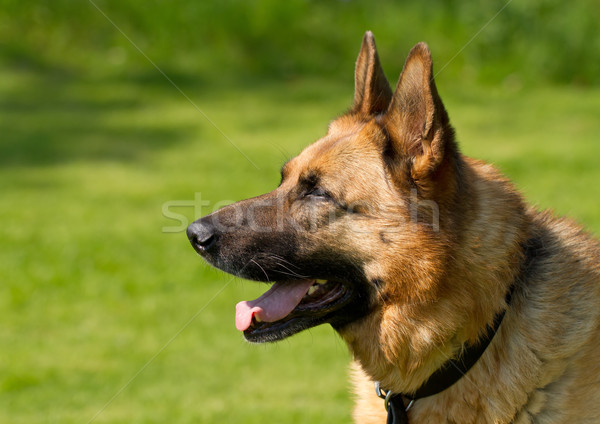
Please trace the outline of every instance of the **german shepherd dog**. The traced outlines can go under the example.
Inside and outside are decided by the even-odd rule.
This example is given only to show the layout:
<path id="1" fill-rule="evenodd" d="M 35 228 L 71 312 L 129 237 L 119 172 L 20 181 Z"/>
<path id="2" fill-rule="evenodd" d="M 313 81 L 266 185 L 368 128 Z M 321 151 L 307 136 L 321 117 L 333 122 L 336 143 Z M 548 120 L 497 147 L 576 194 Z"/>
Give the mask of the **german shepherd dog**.
<path id="1" fill-rule="evenodd" d="M 250 343 L 274 342 L 314 326 L 328 322 L 346 342 L 353 356 L 353 380 L 357 397 L 354 418 L 357 423 L 405 422 L 421 423 L 600 423 L 600 248 L 597 241 L 572 222 L 526 206 L 514 186 L 491 165 L 461 155 L 433 78 L 431 55 L 426 43 L 417 44 L 408 55 L 396 89 L 392 91 L 381 67 L 372 33 L 366 32 L 356 64 L 354 101 L 350 111 L 330 123 L 327 134 L 282 166 L 280 186 L 267 194 L 230 205 L 192 223 L 186 232 L 194 248 L 209 264 L 240 277 L 273 284 L 261 298 L 237 304 L 236 325 Z M 440 388 L 432 388 L 431 380 L 441 381 Z"/>

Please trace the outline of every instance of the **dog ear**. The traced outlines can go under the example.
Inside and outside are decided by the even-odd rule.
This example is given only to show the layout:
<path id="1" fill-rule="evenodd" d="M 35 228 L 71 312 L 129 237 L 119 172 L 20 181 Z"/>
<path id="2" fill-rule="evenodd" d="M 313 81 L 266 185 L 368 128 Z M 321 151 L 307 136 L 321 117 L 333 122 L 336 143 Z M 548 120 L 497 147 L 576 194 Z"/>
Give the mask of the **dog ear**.
<path id="1" fill-rule="evenodd" d="M 409 54 L 400 77 L 389 108 L 384 117 L 387 129 L 394 144 L 394 150 L 399 151 L 409 160 L 411 177 L 417 184 L 426 182 L 433 172 L 437 169 L 451 149 L 455 149 L 453 137 L 453 131 L 449 124 L 448 116 L 436 89 L 433 75 L 431 55 L 428 46 L 424 43 L 420 43 L 413 47 Z"/>
<path id="2" fill-rule="evenodd" d="M 368 115 L 374 115 L 384 112 L 388 107 L 392 99 L 392 91 L 381 66 L 377 52 L 374 38 L 372 32 L 368 31 L 364 35 L 359 55 L 356 62 L 355 75 L 355 86 L 354 101 L 351 111 Z"/>

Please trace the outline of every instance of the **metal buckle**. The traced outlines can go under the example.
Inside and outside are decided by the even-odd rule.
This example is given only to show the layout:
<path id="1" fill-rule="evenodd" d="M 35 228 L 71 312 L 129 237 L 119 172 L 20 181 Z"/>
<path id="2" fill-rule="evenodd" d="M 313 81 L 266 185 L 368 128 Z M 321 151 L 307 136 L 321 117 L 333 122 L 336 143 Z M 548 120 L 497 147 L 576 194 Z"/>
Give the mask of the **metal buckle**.
<path id="1" fill-rule="evenodd" d="M 389 405 L 390 399 L 392 396 L 392 392 L 390 391 L 386 391 L 380 387 L 380 383 L 375 381 L 374 386 L 375 384 L 375 389 L 377 396 L 384 400 L 384 404 L 386 412 L 389 410 Z"/>
<path id="2" fill-rule="evenodd" d="M 392 391 L 387 391 L 381 388 L 380 383 L 375 381 L 374 385 L 376 394 L 379 398 L 384 399 L 384 404 L 386 412 L 389 410 L 389 406 L 390 400 L 393 395 Z M 405 409 L 405 411 L 407 411 L 413 406 L 415 399 L 410 399 L 409 397 L 409 402 Z"/>

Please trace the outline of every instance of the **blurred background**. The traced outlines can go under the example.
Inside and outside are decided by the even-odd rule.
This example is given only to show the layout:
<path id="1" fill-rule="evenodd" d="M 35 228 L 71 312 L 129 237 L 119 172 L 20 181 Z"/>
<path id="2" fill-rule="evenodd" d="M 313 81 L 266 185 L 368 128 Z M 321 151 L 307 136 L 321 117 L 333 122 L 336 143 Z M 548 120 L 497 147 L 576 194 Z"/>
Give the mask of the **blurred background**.
<path id="1" fill-rule="evenodd" d="M 273 189 L 278 184 L 280 164 L 326 132 L 328 122 L 350 106 L 353 93 L 353 67 L 364 31 L 373 30 L 387 76 L 394 85 L 411 46 L 425 40 L 432 50 L 438 88 L 453 121 L 463 153 L 492 162 L 512 178 L 531 203 L 572 216 L 592 232 L 600 235 L 600 139 L 600 41 L 596 0 L 462 1 L 425 0 L 421 2 L 276 0 L 171 1 L 59 0 L 31 2 L 0 0 L 0 423 L 263 423 L 349 423 L 352 399 L 347 381 L 349 353 L 332 330 L 324 325 L 269 347 L 248 345 L 234 328 L 234 304 L 259 295 L 265 287 L 236 279 L 207 267 L 187 244 L 184 225 L 220 205 Z"/>

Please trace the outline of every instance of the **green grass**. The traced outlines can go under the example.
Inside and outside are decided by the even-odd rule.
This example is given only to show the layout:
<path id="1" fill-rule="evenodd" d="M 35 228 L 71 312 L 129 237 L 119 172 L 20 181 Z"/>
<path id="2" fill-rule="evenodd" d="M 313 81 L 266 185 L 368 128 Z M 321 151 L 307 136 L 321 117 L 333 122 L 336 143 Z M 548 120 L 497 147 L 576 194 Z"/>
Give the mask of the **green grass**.
<path id="1" fill-rule="evenodd" d="M 438 0 L 423 0 L 416 2 L 345 0 L 322 1 L 316 0 L 228 0 L 216 1 L 114 0 L 39 0 L 32 2 L 17 0 L 0 0 L 0 60 L 23 66 L 41 68 L 49 72 L 123 75 L 144 74 L 151 79 L 146 60 L 113 25 L 125 33 L 141 50 L 170 74 L 195 80 L 227 75 L 238 79 L 249 76 L 282 80 L 307 75 L 333 75 L 343 78 L 354 60 L 364 30 L 373 30 L 387 70 L 398 72 L 410 47 L 421 40 L 431 44 L 438 64 L 453 60 L 453 65 L 444 71 L 458 81 L 471 83 L 474 78 L 496 84 L 509 76 L 529 83 L 552 82 L 598 85 L 600 81 L 597 64 L 600 45 L 597 29 L 597 0 L 578 0 L 567 7 L 558 0 L 534 0 L 515 2 L 500 0 L 473 2 Z"/>
<path id="2" fill-rule="evenodd" d="M 255 346 L 244 343 L 233 324 L 235 302 L 256 296 L 265 288 L 238 280 L 211 269 L 194 254 L 183 232 L 163 232 L 177 223 L 163 216 L 161 207 L 168 201 L 192 201 L 197 192 L 212 205 L 201 210 L 187 205 L 174 209 L 189 219 L 210 211 L 216 202 L 253 196 L 276 187 L 281 162 L 324 133 L 329 120 L 348 106 L 352 96 L 352 77 L 336 82 L 314 79 L 298 79 L 285 83 L 212 88 L 187 82 L 180 87 L 227 137 L 227 139 L 167 82 L 84 77 L 76 78 L 9 68 L 0 72 L 0 273 L 0 423 L 86 423 L 96 416 L 96 423 L 260 423 L 348 423 L 352 399 L 346 381 L 349 356 L 344 345 L 328 326 L 317 328 L 275 345 Z M 442 73 L 437 80 L 465 153 L 494 162 L 513 179 L 531 202 L 574 216 L 596 234 L 600 233 L 600 170 L 598 166 L 600 89 L 544 88 L 529 89 L 460 87 Z M 257 164 L 257 169 L 237 149 Z"/>

